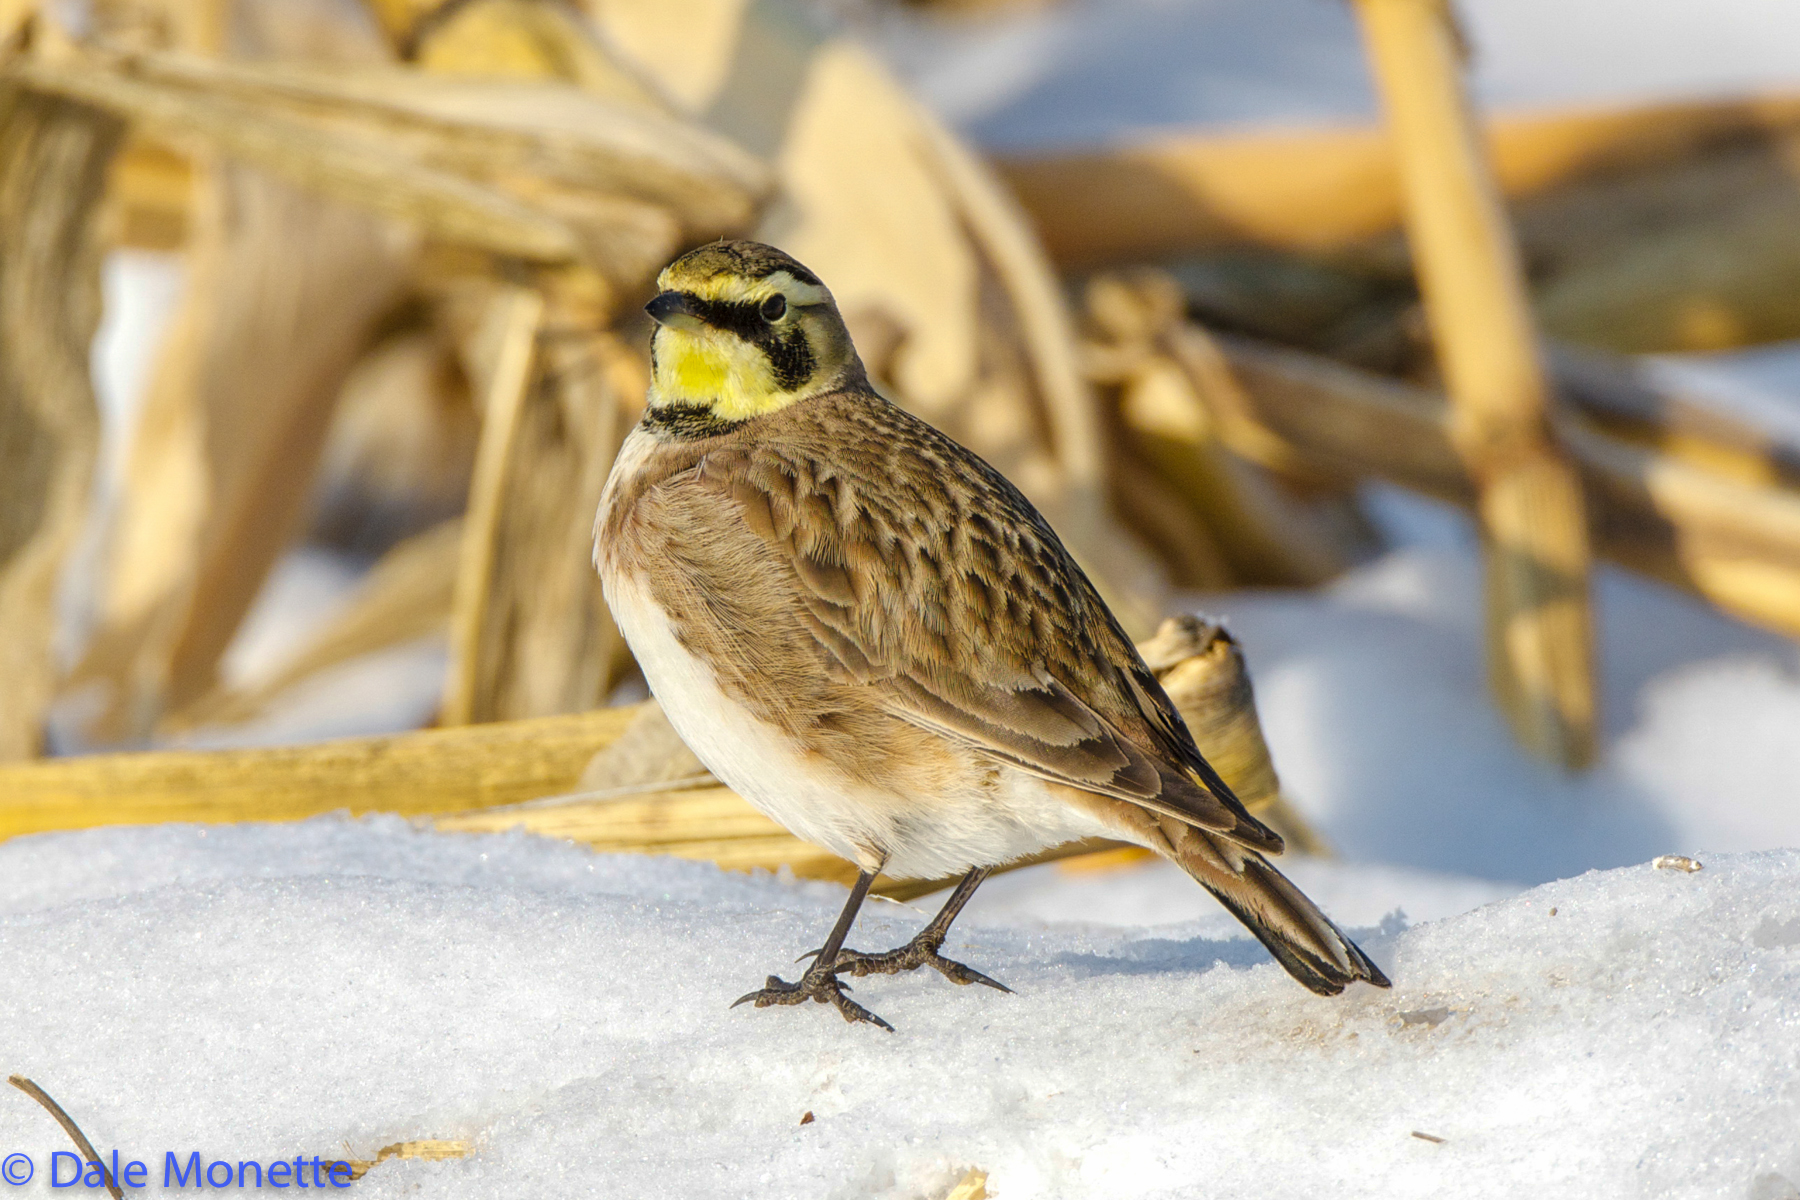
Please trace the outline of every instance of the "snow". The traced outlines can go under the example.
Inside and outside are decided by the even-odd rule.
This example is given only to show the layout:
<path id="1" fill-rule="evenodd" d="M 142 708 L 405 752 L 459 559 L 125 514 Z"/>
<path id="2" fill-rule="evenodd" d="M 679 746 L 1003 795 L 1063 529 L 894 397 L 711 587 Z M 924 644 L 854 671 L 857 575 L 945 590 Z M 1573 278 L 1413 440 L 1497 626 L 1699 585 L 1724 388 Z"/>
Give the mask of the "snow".
<path id="1" fill-rule="evenodd" d="M 984 884 L 966 911 L 975 918 L 1016 923 L 1069 923 L 1128 927 L 1154 923 L 1195 923 L 1208 938 L 1227 939 L 1245 936 L 1235 919 L 1175 866 L 1154 858 L 1124 869 L 1098 870 L 1075 864 L 1053 864 L 996 876 Z M 1519 884 L 1376 863 L 1295 857 L 1281 859 L 1280 869 L 1344 926 L 1373 927 L 1396 915 L 1417 922 L 1457 915 L 1524 890 Z"/>
<path id="2" fill-rule="evenodd" d="M 605 856 L 521 836 L 431 835 L 394 820 L 325 819 L 289 826 L 94 831 L 23 838 L 0 847 L 0 943 L 12 965 L 0 997 L 9 1067 L 46 1085 L 101 1148 L 160 1168 L 164 1151 L 231 1160 L 353 1153 L 420 1136 L 472 1140 L 468 1160 L 381 1163 L 357 1187 L 363 1196 L 940 1196 L 971 1166 L 1002 1196 L 1514 1196 L 1526 1189 L 1567 1197 L 1776 1195 L 1800 1175 L 1800 889 L 1800 852 L 1710 855 L 1694 875 L 1638 865 L 1559 882 L 1428 924 L 1357 931 L 1397 985 L 1323 1000 L 1292 984 L 1254 944 L 1206 920 L 1117 928 L 964 917 L 947 948 L 1011 984 L 1017 996 L 953 987 L 936 976 L 859 981 L 857 995 L 896 1024 L 897 1034 L 847 1025 L 822 1006 L 765 1011 L 726 1005 L 822 936 L 842 891 L 668 860 Z M 0 1097 L 0 1145 L 46 1164 L 62 1135 L 27 1099 Z M 883 902 L 868 910 L 852 942 L 873 947 L 904 939 L 923 915 Z M 49 1194 L 42 1175 L 18 1195 Z"/>
<path id="3" fill-rule="evenodd" d="M 90 350 L 90 371 L 101 424 L 89 519 L 65 569 L 57 594 L 60 614 L 56 651 L 60 660 L 72 665 L 98 620 L 105 531 L 118 500 L 137 417 L 158 350 L 173 320 L 185 286 L 186 272 L 180 255 L 117 249 L 104 256 L 101 273 L 103 316 Z"/>
<path id="4" fill-rule="evenodd" d="M 102 415 L 102 449 L 98 478 L 111 483 L 122 475 L 140 398 L 148 383 L 157 353 L 184 293 L 187 273 L 181 254 L 122 249 L 107 253 L 102 270 L 103 319 L 93 344 L 90 360 L 96 396 Z"/>

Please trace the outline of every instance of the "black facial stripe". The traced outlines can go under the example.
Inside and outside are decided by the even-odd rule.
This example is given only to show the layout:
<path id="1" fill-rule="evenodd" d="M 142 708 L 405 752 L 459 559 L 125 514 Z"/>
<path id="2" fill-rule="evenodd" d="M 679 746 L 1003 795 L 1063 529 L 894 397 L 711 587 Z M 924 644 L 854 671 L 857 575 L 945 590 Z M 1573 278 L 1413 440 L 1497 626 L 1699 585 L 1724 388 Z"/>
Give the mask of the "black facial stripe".
<path id="1" fill-rule="evenodd" d="M 816 367 L 816 360 L 803 330 L 796 326 L 787 331 L 785 335 L 768 338 L 759 344 L 769 359 L 778 386 L 785 391 L 794 391 L 810 379 Z"/>
<path id="2" fill-rule="evenodd" d="M 728 434 L 744 424 L 743 420 L 729 420 L 718 416 L 708 406 L 696 404 L 667 404 L 652 407 L 646 411 L 641 423 L 646 429 L 660 436 L 679 441 L 696 440 Z"/>
<path id="3" fill-rule="evenodd" d="M 712 327 L 732 333 L 746 341 L 757 342 L 770 332 L 768 324 L 761 316 L 758 303 L 714 301 L 683 293 L 687 308 L 696 317 Z"/>

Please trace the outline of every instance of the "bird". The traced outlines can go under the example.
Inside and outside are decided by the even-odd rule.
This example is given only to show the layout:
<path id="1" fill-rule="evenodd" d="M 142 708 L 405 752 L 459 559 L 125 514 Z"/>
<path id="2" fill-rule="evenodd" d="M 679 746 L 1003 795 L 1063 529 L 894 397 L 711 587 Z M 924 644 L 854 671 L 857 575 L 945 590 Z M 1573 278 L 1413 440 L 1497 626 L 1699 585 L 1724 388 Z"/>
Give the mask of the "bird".
<path id="1" fill-rule="evenodd" d="M 761 1007 L 829 1003 L 848 1021 L 894 1027 L 846 994 L 853 979 L 929 967 L 957 984 L 1005 985 L 940 953 L 951 924 L 993 868 L 1071 840 L 1102 836 L 1144 846 L 1176 864 L 1231 911 L 1295 979 L 1316 993 L 1335 996 L 1354 980 L 1389 987 L 1379 968 L 1268 860 L 1284 850 L 1281 837 L 1251 814 L 1199 751 L 1186 725 L 1100 594 L 1032 502 L 985 460 L 874 389 L 827 285 L 785 251 L 752 240 L 723 240 L 689 251 L 661 271 L 646 310 L 653 321 L 646 411 L 619 448 L 595 517 L 595 564 L 614 620 L 674 729 L 715 776 L 792 833 L 851 862 L 859 872 L 842 912 L 797 982 L 774 976 L 735 1003 Z M 905 946 L 870 954 L 843 945 L 877 872 L 896 878 L 962 878 L 938 913 Z"/>

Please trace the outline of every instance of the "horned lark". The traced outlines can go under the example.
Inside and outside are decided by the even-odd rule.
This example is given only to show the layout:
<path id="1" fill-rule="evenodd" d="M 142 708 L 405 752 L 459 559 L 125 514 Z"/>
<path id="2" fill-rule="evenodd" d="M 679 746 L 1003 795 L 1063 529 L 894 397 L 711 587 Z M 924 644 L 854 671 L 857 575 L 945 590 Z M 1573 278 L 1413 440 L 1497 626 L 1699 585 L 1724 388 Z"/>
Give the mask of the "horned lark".
<path id="1" fill-rule="evenodd" d="M 1283 842 L 1249 813 L 1198 751 L 1183 721 L 1087 578 L 1025 496 L 982 459 L 874 392 L 826 286 L 799 262 L 769 246 L 737 240 L 710 245 L 679 258 L 658 277 L 648 411 L 619 451 L 596 518 L 596 560 L 608 602 L 649 683 L 681 737 L 720 779 L 792 832 L 853 862 L 860 872 L 843 912 L 798 984 L 775 978 L 740 1000 L 760 1006 L 829 1001 L 847 1019 L 892 1027 L 848 997 L 839 978 L 932 967 L 957 983 L 1003 984 L 938 954 L 951 922 L 993 867 L 1071 839 L 1104 835 L 1145 846 L 1177 863 L 1240 919 L 1296 979 L 1316 992 L 1335 995 L 1354 979 L 1388 986 L 1377 967 L 1267 860 Z M 902 877 L 965 876 L 939 914 L 905 947 L 863 955 L 842 945 L 876 872 Z"/>

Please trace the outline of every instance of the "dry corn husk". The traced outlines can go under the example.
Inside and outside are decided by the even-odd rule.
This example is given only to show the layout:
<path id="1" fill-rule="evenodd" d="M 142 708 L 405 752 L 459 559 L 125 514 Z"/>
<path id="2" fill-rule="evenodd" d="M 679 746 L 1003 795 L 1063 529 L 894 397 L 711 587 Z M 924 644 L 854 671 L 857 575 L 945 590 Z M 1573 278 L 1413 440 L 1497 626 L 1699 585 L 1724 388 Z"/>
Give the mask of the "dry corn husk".
<path id="1" fill-rule="evenodd" d="M 504 410 L 490 407 L 472 491 L 452 624 L 453 664 L 442 718 L 447 724 L 591 709 L 605 699 L 626 661 L 622 640 L 611 622 L 592 562 L 592 520 L 616 450 L 641 405 L 645 382 L 639 362 L 610 333 L 543 330 L 521 377 L 501 381 L 510 392 Z"/>
<path id="2" fill-rule="evenodd" d="M 1792 285 L 1800 260 L 1800 130 L 1718 147 L 1658 170 L 1583 182 L 1519 206 L 1519 233 L 1533 264 L 1533 302 L 1546 333 L 1575 344 L 1622 353 L 1703 352 L 1800 337 L 1800 297 Z"/>
<path id="3" fill-rule="evenodd" d="M 1087 311 L 1094 338 L 1087 345 L 1087 368 L 1116 406 L 1123 450 L 1143 462 L 1141 471 L 1119 473 L 1123 509 L 1177 565 L 1190 586 L 1211 590 L 1238 584 L 1316 585 L 1337 575 L 1372 552 L 1377 539 L 1355 509 L 1349 477 L 1329 475 L 1283 451 L 1280 443 L 1264 438 L 1242 411 L 1246 402 L 1210 338 L 1184 321 L 1181 292 L 1165 273 L 1142 270 L 1093 277 L 1087 287 Z"/>
<path id="4" fill-rule="evenodd" d="M 437 1161 L 467 1157 L 474 1152 L 473 1144 L 465 1140 L 424 1139 L 390 1144 L 380 1149 L 373 1160 L 338 1159 L 349 1167 L 351 1180 L 359 1180 L 374 1166 L 390 1159 L 418 1159 L 428 1161 Z M 329 1172 L 336 1162 L 326 1160 L 325 1169 Z"/>
<path id="5" fill-rule="evenodd" d="M 465 373 L 437 314 L 421 304 L 415 317 L 404 317 L 405 326 L 368 349 L 346 377 L 312 490 L 311 539 L 355 552 L 377 553 L 464 510 L 481 424 Z"/>
<path id="6" fill-rule="evenodd" d="M 743 150 L 686 120 L 660 110 L 650 95 L 601 95 L 586 87 L 562 85 L 565 75 L 521 76 L 516 72 L 481 72 L 458 64 L 455 71 L 265 63 L 248 64 L 186 56 L 158 55 L 131 60 L 131 76 L 171 89 L 237 101 L 259 110 L 289 114 L 346 134 L 378 137 L 383 147 L 434 167 L 530 195 L 531 188 L 555 184 L 646 201 L 674 212 L 688 238 L 703 239 L 740 226 L 755 215 L 757 200 L 770 184 L 768 169 Z"/>
<path id="7" fill-rule="evenodd" d="M 438 238 L 528 259 L 558 262 L 574 259 L 581 253 L 581 238 L 567 224 L 506 195 L 448 172 L 387 154 L 377 140 L 333 133 L 292 115 L 265 112 L 255 105 L 136 75 L 119 62 L 55 64 L 25 61 L 12 69 L 22 84 L 122 115 L 161 138 L 214 149 L 282 175 L 291 183 L 419 226 Z"/>
<path id="8" fill-rule="evenodd" d="M 328 69 L 294 65 L 242 65 L 171 54 L 140 54 L 61 63 L 24 60 L 12 68 L 23 83 L 114 111 L 163 139 L 205 145 L 346 203 L 413 223 L 438 239 L 541 262 L 583 261 L 620 287 L 630 287 L 686 240 L 709 238 L 738 227 L 751 216 L 767 177 L 756 162 L 728 143 L 647 106 L 605 99 L 551 82 L 444 80 L 416 71 L 368 67 Z"/>
<path id="9" fill-rule="evenodd" d="M 1240 644 L 1220 623 L 1194 614 L 1167 619 L 1153 638 L 1138 647 L 1186 723 L 1202 753 L 1227 781 L 1244 805 L 1283 835 L 1292 849 L 1309 854 L 1329 854 L 1327 846 L 1283 796 L 1258 717 L 1250 675 Z"/>
<path id="10" fill-rule="evenodd" d="M 1800 432 L 1759 424 L 1716 397 L 1692 393 L 1656 378 L 1640 361 L 1553 344 L 1546 348 L 1561 399 L 1603 431 L 1734 481 L 1758 487 L 1800 488 Z"/>
<path id="11" fill-rule="evenodd" d="M 501 462 L 482 521 L 468 523 L 467 542 L 489 552 L 462 572 L 483 581 L 463 627 L 487 619 L 514 633 L 482 643 L 470 662 L 484 718 L 582 709 L 601 700 L 623 660 L 586 561 L 587 523 L 618 440 L 620 414 L 634 410 L 641 386 L 601 328 L 621 288 L 634 289 L 685 241 L 732 230 L 753 214 L 767 171 L 731 144 L 661 110 L 641 87 L 599 96 L 554 81 L 474 80 L 358 64 L 239 63 L 150 50 L 18 60 L 12 71 L 35 88 L 72 94 L 130 117 L 137 128 L 196 154 L 227 153 L 375 217 L 295 193 L 238 161 L 210 165 L 172 185 L 173 172 L 120 174 L 120 187 L 151 175 L 163 204 L 197 185 L 202 203 L 161 224 L 195 236 L 193 286 L 139 436 L 100 628 L 76 683 L 105 685 L 107 709 L 87 734 L 99 742 L 139 739 L 213 687 L 212 669 L 309 494 L 330 402 L 383 311 L 399 302 L 408 271 L 345 222 L 378 228 L 381 214 L 402 217 L 440 242 L 574 266 L 534 277 L 547 310 L 514 422 L 488 430 Z M 258 319 L 293 321 L 303 337 L 263 347 Z M 293 270 L 214 272 L 208 264 L 295 258 Z M 326 311 L 306 310 L 337 263 L 350 268 Z M 264 371 L 248 403 L 236 404 L 245 360 Z M 476 257 L 451 269 L 480 276 L 491 268 Z M 139 160 L 169 157 L 153 146 Z"/>
<path id="12" fill-rule="evenodd" d="M 167 712 L 193 702 L 214 686 L 216 665 L 268 572 L 303 520 L 335 399 L 376 324 L 401 294 L 412 248 L 403 232 L 371 216 L 314 198 L 251 168 L 223 164 L 206 173 L 207 210 L 190 255 L 190 283 L 170 339 L 163 348 L 130 454 L 107 571 L 101 625 L 75 678 L 78 685 L 97 680 L 108 690 L 108 707 L 87 735 L 102 744 L 144 739 Z"/>
<path id="13" fill-rule="evenodd" d="M 1535 310 L 1546 333 L 1591 347 L 1633 352 L 1711 350 L 1800 335 L 1800 310 L 1790 283 L 1800 257 L 1800 191 L 1794 184 L 1800 156 L 1800 95 L 1774 94 L 1758 97 L 1583 108 L 1494 116 L 1483 128 L 1498 187 L 1505 193 L 1530 272 Z M 1086 267 L 1156 261 L 1187 254 L 1217 255 L 1254 248 L 1330 263 L 1348 258 L 1404 266 L 1405 248 L 1395 234 L 1403 210 L 1400 176 L 1391 141 L 1380 130 L 1356 128 L 1271 133 L 1174 135 L 1101 151 L 1020 158 L 999 164 L 1060 263 Z"/>
<path id="14" fill-rule="evenodd" d="M 160 355 L 136 428 L 115 518 L 108 530 L 99 624 L 74 678 L 75 687 L 96 687 L 103 708 L 80 736 L 89 743 L 141 742 L 170 711 L 213 689 L 217 663 L 273 563 L 304 518 L 318 457 L 341 384 L 387 309 L 399 297 L 414 250 L 414 237 L 378 216 L 322 200 L 256 168 L 201 152 L 191 167 L 187 288 Z M 17 60 L 7 68 L 22 78 L 34 72 L 96 88 L 120 81 L 103 62 L 73 51 Z M 172 35 L 195 38 L 211 27 L 203 20 L 197 26 L 167 25 Z M 369 38 L 349 53 L 380 55 L 381 46 Z M 282 53 L 282 43 L 244 45 L 252 52 Z M 107 20 L 124 22 L 123 5 L 114 5 Z"/>
<path id="15" fill-rule="evenodd" d="M 95 231 L 106 167 L 123 132 L 117 120 L 77 105 L 0 84 L 0 632 L 0 761 L 33 755 L 40 745 L 42 716 L 54 688 L 53 641 L 55 589 L 60 568 L 82 525 L 98 440 L 98 420 L 87 370 L 89 346 L 100 318 L 99 257 Z"/>

